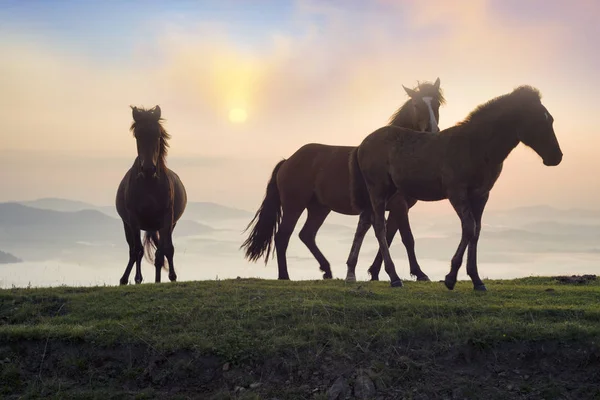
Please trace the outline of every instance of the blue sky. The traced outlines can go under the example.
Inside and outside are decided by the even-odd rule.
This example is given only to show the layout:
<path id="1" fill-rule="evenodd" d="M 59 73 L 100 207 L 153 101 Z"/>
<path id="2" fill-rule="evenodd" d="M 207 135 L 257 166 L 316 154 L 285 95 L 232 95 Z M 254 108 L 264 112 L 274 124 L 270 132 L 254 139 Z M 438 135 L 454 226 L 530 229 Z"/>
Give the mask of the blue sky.
<path id="1" fill-rule="evenodd" d="M 166 24 L 174 25 L 184 29 L 191 29 L 196 23 L 214 21 L 226 25 L 228 35 L 241 46 L 253 46 L 265 40 L 265 35 L 272 30 L 294 30 L 289 23 L 294 4 L 287 1 L 210 1 L 206 0 L 198 1 L 123 1 L 117 0 L 93 1 L 59 0 L 55 1 L 33 0 L 3 0 L 0 12 L 0 31 L 4 34 L 12 34 L 16 33 L 28 35 L 31 39 L 62 46 L 92 57 L 124 56 L 137 44 L 153 40 L 160 36 Z"/>

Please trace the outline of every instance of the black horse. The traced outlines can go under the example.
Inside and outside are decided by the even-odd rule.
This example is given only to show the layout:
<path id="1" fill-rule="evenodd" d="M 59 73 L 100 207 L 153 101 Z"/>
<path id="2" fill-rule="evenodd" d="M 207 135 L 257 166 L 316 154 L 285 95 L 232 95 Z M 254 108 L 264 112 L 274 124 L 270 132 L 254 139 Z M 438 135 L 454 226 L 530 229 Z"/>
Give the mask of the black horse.
<path id="1" fill-rule="evenodd" d="M 135 283 L 140 284 L 143 280 L 141 272 L 141 259 L 145 255 L 150 262 L 154 262 L 156 270 L 155 282 L 161 282 L 161 268 L 165 268 L 165 256 L 169 265 L 169 279 L 175 282 L 177 278 L 173 265 L 174 248 L 172 240 L 173 229 L 184 211 L 187 203 L 187 195 L 183 184 L 177 174 L 166 167 L 166 160 L 169 135 L 161 124 L 161 108 L 157 106 L 149 110 L 132 107 L 133 123 L 130 128 L 137 142 L 137 156 L 132 166 L 127 172 L 119 185 L 116 197 L 116 208 L 124 224 L 125 234 L 129 247 L 129 260 L 124 273 L 120 280 L 121 285 L 127 285 L 134 261 L 136 265 Z M 141 230 L 145 231 L 143 245 L 140 235 Z"/>

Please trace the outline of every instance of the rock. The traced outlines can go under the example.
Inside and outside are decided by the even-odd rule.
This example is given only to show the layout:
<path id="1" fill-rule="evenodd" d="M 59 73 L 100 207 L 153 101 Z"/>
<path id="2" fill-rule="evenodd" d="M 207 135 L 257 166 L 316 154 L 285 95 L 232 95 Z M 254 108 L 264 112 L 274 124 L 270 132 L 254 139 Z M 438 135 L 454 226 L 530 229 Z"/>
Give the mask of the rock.
<path id="1" fill-rule="evenodd" d="M 327 400 L 343 400 L 346 396 L 349 391 L 349 387 L 347 382 L 343 377 L 339 377 L 332 385 L 327 392 Z"/>
<path id="2" fill-rule="evenodd" d="M 375 387 L 371 379 L 367 375 L 363 373 L 359 373 L 355 381 L 354 388 L 354 395 L 359 399 L 371 399 L 375 397 L 376 392 Z"/>
<path id="3" fill-rule="evenodd" d="M 262 387 L 262 383 L 256 382 L 249 385 L 251 386 L 248 386 L 252 389 L 255 389 L 260 387 L 261 385 Z"/>

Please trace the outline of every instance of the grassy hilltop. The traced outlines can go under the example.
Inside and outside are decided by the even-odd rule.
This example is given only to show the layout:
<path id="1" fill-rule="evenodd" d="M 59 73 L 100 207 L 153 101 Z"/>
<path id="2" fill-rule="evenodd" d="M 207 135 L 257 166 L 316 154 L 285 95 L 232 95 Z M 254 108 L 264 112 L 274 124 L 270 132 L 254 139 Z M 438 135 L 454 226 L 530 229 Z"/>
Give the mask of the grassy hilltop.
<path id="1" fill-rule="evenodd" d="M 600 398 L 600 283 L 594 280 L 582 283 L 563 283 L 551 278 L 530 278 L 507 281 L 486 281 L 489 293 L 474 292 L 470 282 L 459 282 L 453 293 L 446 290 L 441 283 L 406 282 L 405 288 L 392 289 L 387 282 L 345 284 L 342 280 L 289 282 L 246 279 L 119 287 L 27 289 L 0 290 L 0 397 L 8 399 L 26 398 L 171 399 L 333 399 L 356 398 L 459 399 L 468 398 L 505 399 Z"/>

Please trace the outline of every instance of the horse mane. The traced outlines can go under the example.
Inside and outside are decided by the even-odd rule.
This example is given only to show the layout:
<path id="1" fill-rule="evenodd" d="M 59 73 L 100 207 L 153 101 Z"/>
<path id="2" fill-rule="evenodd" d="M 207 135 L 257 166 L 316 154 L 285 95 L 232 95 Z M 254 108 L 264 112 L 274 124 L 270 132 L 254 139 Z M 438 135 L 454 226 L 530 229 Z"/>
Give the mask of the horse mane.
<path id="1" fill-rule="evenodd" d="M 497 114 L 505 109 L 505 108 L 514 106 L 514 104 L 519 103 L 524 104 L 541 100 L 541 94 L 538 89 L 528 85 L 523 85 L 516 88 L 510 93 L 498 96 L 478 106 L 462 121 L 456 125 L 463 125 L 471 122 L 480 120 Z"/>
<path id="2" fill-rule="evenodd" d="M 171 137 L 161 123 L 165 119 L 161 117 L 157 119 L 152 113 L 153 109 L 137 108 L 138 112 L 140 113 L 141 119 L 140 121 L 134 121 L 129 128 L 135 138 L 136 134 L 146 129 L 150 126 L 156 125 L 158 127 L 160 134 L 159 166 L 162 170 L 166 170 L 166 157 L 168 153 L 169 144 L 168 141 Z"/>
<path id="3" fill-rule="evenodd" d="M 444 96 L 441 87 L 437 89 L 433 83 L 426 81 L 423 82 L 417 81 L 417 86 L 412 89 L 423 96 L 421 97 L 431 97 L 436 99 L 441 105 L 445 105 L 446 101 Z M 410 98 L 390 117 L 388 125 L 399 126 L 401 125 L 408 112 L 410 112 L 409 104 L 411 103 L 412 98 Z"/>

